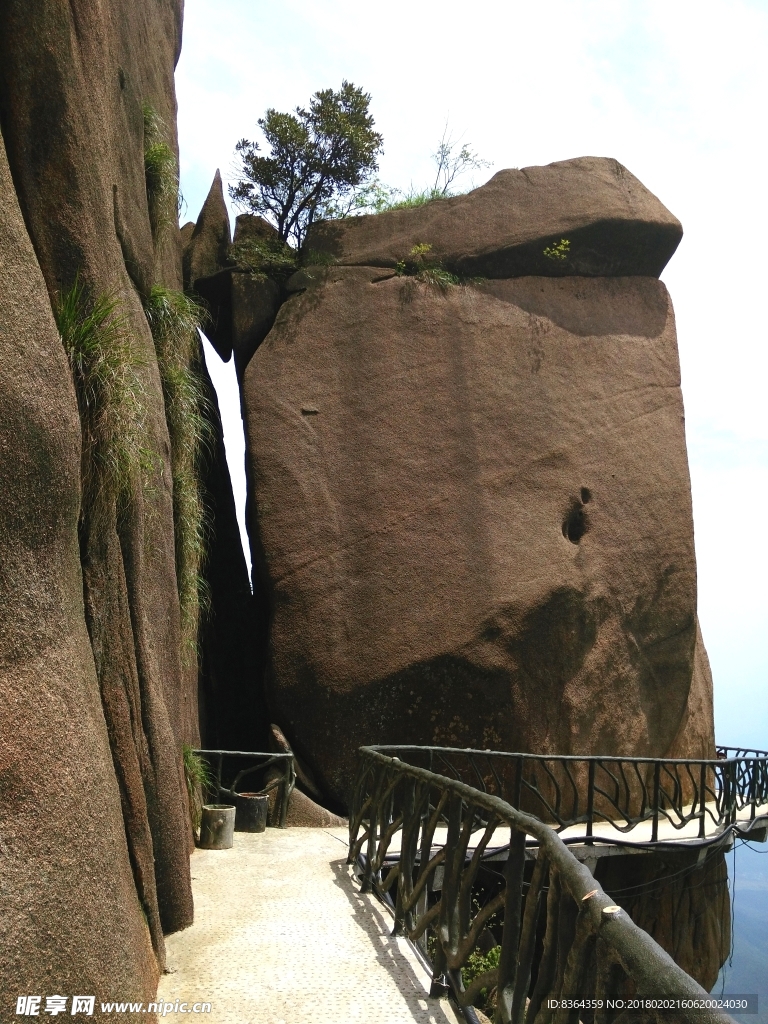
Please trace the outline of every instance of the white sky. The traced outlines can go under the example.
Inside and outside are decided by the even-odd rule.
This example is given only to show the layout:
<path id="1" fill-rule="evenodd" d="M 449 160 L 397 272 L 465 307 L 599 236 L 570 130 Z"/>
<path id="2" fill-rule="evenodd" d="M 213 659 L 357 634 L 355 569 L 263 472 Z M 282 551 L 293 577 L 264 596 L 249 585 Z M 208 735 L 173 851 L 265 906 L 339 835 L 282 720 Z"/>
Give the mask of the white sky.
<path id="1" fill-rule="evenodd" d="M 446 121 L 494 166 L 476 176 L 477 185 L 502 167 L 519 167 L 584 155 L 613 156 L 629 167 L 683 222 L 686 236 L 663 277 L 671 292 L 677 316 L 693 494 L 699 577 L 699 612 L 715 678 L 718 741 L 768 748 L 768 647 L 764 640 L 768 618 L 768 435 L 765 393 L 768 364 L 768 342 L 763 303 L 768 247 L 765 152 L 768 69 L 768 0 L 509 0 L 468 5 L 395 0 L 383 5 L 317 0 L 186 0 L 184 45 L 177 73 L 182 189 L 189 207 L 185 219 L 195 219 L 218 166 L 226 179 L 235 177 L 235 141 L 256 135 L 255 121 L 269 106 L 289 111 L 319 88 L 338 87 L 344 77 L 372 93 L 371 109 L 386 144 L 379 175 L 388 185 L 424 187 L 430 181 L 432 153 Z M 244 503 L 243 448 L 234 372 L 207 349 L 221 401 L 231 465 L 237 467 L 236 499 Z"/>

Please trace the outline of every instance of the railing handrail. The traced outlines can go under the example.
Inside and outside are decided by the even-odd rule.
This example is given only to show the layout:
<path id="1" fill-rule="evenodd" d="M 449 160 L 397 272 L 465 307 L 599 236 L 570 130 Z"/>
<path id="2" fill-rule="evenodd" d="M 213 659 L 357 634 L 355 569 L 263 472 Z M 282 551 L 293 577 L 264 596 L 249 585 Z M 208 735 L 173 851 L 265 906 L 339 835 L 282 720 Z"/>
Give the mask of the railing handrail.
<path id="1" fill-rule="evenodd" d="M 242 757 L 260 757 L 276 759 L 293 759 L 295 755 L 291 752 L 271 752 L 249 751 L 235 751 L 229 750 L 207 749 L 200 748 L 192 750 L 194 754 L 205 755 L 209 754 Z"/>
<path id="2" fill-rule="evenodd" d="M 660 758 L 606 754 L 591 755 L 536 754 L 521 752 L 502 751 L 490 749 L 434 746 L 411 744 L 382 744 L 363 747 L 359 749 L 381 752 L 390 750 L 413 751 L 456 754 L 460 753 L 494 757 L 540 761 L 551 760 L 573 762 L 602 762 L 644 764 L 707 765 L 719 766 L 736 761 L 768 760 L 768 751 L 746 751 L 745 756 L 729 758 L 692 759 L 688 758 Z M 717 749 L 740 750 L 744 748 L 719 748 Z"/>
<path id="3" fill-rule="evenodd" d="M 746 756 L 723 758 L 726 748 L 719 747 L 717 759 L 669 759 L 598 754 L 594 755 L 535 754 L 486 749 L 387 743 L 366 748 L 390 756 L 396 756 L 450 777 L 477 784 L 480 789 L 491 792 L 551 823 L 558 831 L 583 826 L 579 833 L 568 835 L 568 842 L 635 844 L 626 837 L 641 824 L 651 822 L 651 836 L 640 844 L 661 846 L 685 840 L 699 845 L 717 842 L 726 829 L 751 828 L 756 819 L 765 817 L 768 806 L 768 752 L 748 751 Z M 608 837 L 595 832 L 594 824 L 609 824 L 613 834 Z M 514 786 L 508 770 L 514 768 Z M 660 836 L 661 824 L 667 832 Z"/>
<path id="4" fill-rule="evenodd" d="M 406 777 L 459 798 L 472 808 L 482 808 L 500 826 L 507 825 L 518 834 L 535 836 L 539 843 L 539 852 L 555 869 L 577 906 L 579 920 L 587 923 L 591 935 L 602 940 L 613 949 L 642 994 L 651 997 L 708 998 L 708 993 L 675 962 L 647 933 L 637 926 L 625 912 L 607 915 L 602 912 L 614 904 L 585 866 L 578 861 L 554 830 L 535 817 L 514 807 L 499 797 L 484 792 L 456 779 L 452 779 L 385 754 L 380 747 L 360 747 L 361 769 L 357 791 L 358 802 L 362 804 L 364 784 L 372 763 L 400 776 Z M 350 820 L 350 859 L 354 859 L 366 837 L 358 841 L 357 834 L 362 826 L 365 807 L 370 805 L 368 852 L 364 872 L 364 888 L 376 883 L 372 854 L 379 839 L 375 807 L 369 804 L 354 807 Z M 733 1019 L 712 1009 L 696 1010 L 696 1020 L 722 1023 Z M 512 964 L 507 946 L 505 916 L 505 936 L 502 946 L 502 963 Z M 393 834 L 393 825 L 382 818 L 387 845 Z M 501 1020 L 510 1020 L 508 1010 L 499 1011 Z M 515 923 L 513 927 L 515 950 L 519 931 Z M 500 994 L 504 993 L 501 975 L 498 982 Z M 376 789 L 380 799 L 384 781 Z M 404 813 L 399 827 L 405 828 Z M 453 826 L 454 842 L 459 838 Z M 452 827 L 449 823 L 449 844 Z M 509 906 L 520 906 L 512 901 Z"/>

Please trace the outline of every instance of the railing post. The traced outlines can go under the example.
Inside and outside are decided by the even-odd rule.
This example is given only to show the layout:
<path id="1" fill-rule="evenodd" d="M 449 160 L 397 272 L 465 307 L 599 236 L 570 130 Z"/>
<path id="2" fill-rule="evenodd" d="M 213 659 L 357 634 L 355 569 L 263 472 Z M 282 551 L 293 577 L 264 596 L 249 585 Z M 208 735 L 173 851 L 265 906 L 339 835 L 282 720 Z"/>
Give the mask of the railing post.
<path id="1" fill-rule="evenodd" d="M 737 786 L 736 782 L 737 768 L 737 763 L 735 760 L 730 762 L 728 767 L 730 796 L 730 806 L 729 810 L 728 823 L 732 824 L 736 821 L 737 813 Z"/>
<path id="2" fill-rule="evenodd" d="M 413 887 L 413 872 L 420 821 L 420 807 L 417 815 L 416 782 L 413 778 L 406 778 L 403 804 L 403 822 L 401 834 L 400 867 L 397 885 L 394 928 L 392 934 L 399 935 L 408 930 L 406 923 L 406 916 L 405 901 L 410 897 Z"/>
<path id="3" fill-rule="evenodd" d="M 586 845 L 593 845 L 593 829 L 595 772 L 596 764 L 594 760 L 590 758 L 588 772 L 587 816 L 586 839 Z"/>
<path id="4" fill-rule="evenodd" d="M 284 828 L 286 822 L 289 806 L 290 798 L 294 783 L 294 772 L 293 755 L 284 758 L 284 767 L 280 798 L 279 823 L 279 828 Z"/>
<path id="5" fill-rule="evenodd" d="M 660 772 L 661 766 L 659 761 L 657 760 L 654 765 L 653 813 L 653 817 L 651 841 L 655 843 L 658 839 L 659 809 L 660 787 Z"/>
<path id="6" fill-rule="evenodd" d="M 374 780 L 373 792 L 369 820 L 369 830 L 367 840 L 367 849 L 366 862 L 361 885 L 361 893 L 368 893 L 372 891 L 373 885 L 373 866 L 376 854 L 379 807 L 380 799 L 386 772 L 383 766 L 378 766 L 377 775 Z"/>
<path id="7" fill-rule="evenodd" d="M 497 986 L 498 995 L 496 1021 L 500 1024 L 511 1024 L 515 978 L 517 966 L 521 921 L 523 877 L 525 861 L 525 833 L 511 826 L 509 855 L 504 869 L 505 885 L 504 923 Z"/>
<path id="8" fill-rule="evenodd" d="M 699 838 L 704 838 L 706 834 L 706 777 L 707 765 L 703 763 L 700 767 L 700 811 Z"/>
<path id="9" fill-rule="evenodd" d="M 750 821 L 754 821 L 756 814 L 757 775 L 757 761 L 753 759 L 752 764 L 750 784 L 750 803 L 751 807 L 750 812 Z"/>
<path id="10" fill-rule="evenodd" d="M 523 768 L 524 762 L 522 757 L 518 757 L 516 763 L 516 770 L 513 794 L 513 799 L 512 806 L 517 809 L 520 809 L 521 800 Z"/>

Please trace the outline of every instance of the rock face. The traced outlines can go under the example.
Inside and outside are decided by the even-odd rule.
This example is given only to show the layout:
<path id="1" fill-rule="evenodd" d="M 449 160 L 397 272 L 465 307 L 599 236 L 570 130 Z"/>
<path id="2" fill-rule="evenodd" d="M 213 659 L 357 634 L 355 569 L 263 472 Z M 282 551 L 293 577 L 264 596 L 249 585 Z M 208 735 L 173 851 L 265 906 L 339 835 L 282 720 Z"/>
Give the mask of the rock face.
<path id="1" fill-rule="evenodd" d="M 156 350 L 142 306 L 154 284 L 181 289 L 181 248 L 173 216 L 162 221 L 152 209 L 144 163 L 149 120 L 163 133 L 164 159 L 176 151 L 173 71 L 180 47 L 182 0 L 158 4 L 46 0 L 34 6 L 11 0 L 0 7 L 0 120 L 10 168 L 2 166 L 0 342 L 4 348 L 0 385 L 3 395 L 3 635 L 0 647 L 4 747 L 0 763 L 0 856 L 11 880 L 0 888 L 0 998 L 7 1017 L 18 992 L 94 993 L 110 999 L 149 1000 L 164 962 L 163 934 L 189 925 L 193 914 L 188 859 L 191 836 L 182 768 L 182 743 L 198 744 L 197 663 L 183 663 L 176 573 L 171 450 Z M 82 496 L 78 474 L 80 447 L 75 391 L 50 309 L 77 281 L 88 297 L 107 297 L 115 304 L 141 394 L 146 480 L 134 477 L 120 500 L 103 498 L 96 512 Z"/>
<path id="2" fill-rule="evenodd" d="M 224 199 L 221 175 L 217 169 L 211 188 L 192 231 L 188 238 L 184 239 L 183 264 L 184 283 L 187 290 L 193 289 L 197 279 L 215 274 L 226 267 L 231 239 L 228 213 Z"/>
<path id="3" fill-rule="evenodd" d="M 246 272 L 237 268 L 228 256 L 230 231 L 228 213 L 224 202 L 220 176 L 218 171 L 193 233 L 184 250 L 185 287 L 194 291 L 202 298 L 209 315 L 204 331 L 219 356 L 226 362 L 234 355 L 239 380 L 250 359 L 271 328 L 284 295 L 280 284 L 262 274 Z M 237 216 L 234 242 L 274 240 L 278 237 L 276 230 L 262 218 L 247 214 Z"/>
<path id="4" fill-rule="evenodd" d="M 622 276 L 631 275 L 658 276 L 676 249 L 683 234 L 680 223 L 639 180 L 615 160 L 587 157 L 538 167 L 499 171 L 487 184 L 463 196 L 436 201 L 414 209 L 394 210 L 379 215 L 316 223 L 308 234 L 306 249 L 335 258 L 339 264 L 394 267 L 417 245 L 432 245 L 434 253 L 450 271 L 499 279 L 534 274 L 549 276 Z M 566 250 L 551 250 L 564 238 L 569 242 Z"/>
<path id="5" fill-rule="evenodd" d="M 74 390 L 41 273 L 18 204 L 0 140 L 0 363 L 6 370 L 0 377 L 0 620 L 0 869 L 0 1003 L 3 1019 L 11 1019 L 19 992 L 92 992 L 114 1000 L 153 998 L 159 969 L 132 873 L 121 802 L 83 605 L 83 587 L 77 529 L 80 500 L 80 427 Z"/>
<path id="6" fill-rule="evenodd" d="M 679 224 L 629 173 L 613 162 L 588 159 L 499 174 L 486 187 L 495 199 L 480 217 L 442 214 L 478 203 L 482 189 L 451 203 L 318 227 L 309 245 L 335 235 L 344 261 L 374 264 L 305 270 L 288 284 L 296 289 L 245 370 L 243 392 L 249 454 L 250 528 L 255 559 L 272 607 L 266 686 L 272 714 L 329 795 L 343 802 L 349 794 L 359 744 L 394 742 L 489 747 L 518 751 L 702 757 L 714 755 L 711 688 L 702 645 L 697 657 L 696 570 L 674 316 L 666 289 L 655 277 L 679 240 Z M 535 251 L 526 276 L 501 276 L 526 268 L 515 255 L 532 238 L 540 247 L 577 233 L 602 240 L 601 266 L 633 268 L 636 276 L 584 276 L 574 264 L 566 276 L 541 276 Z M 454 269 L 493 268 L 495 279 L 441 289 L 419 279 L 384 274 L 379 270 L 416 243 L 426 243 Z"/>
<path id="7" fill-rule="evenodd" d="M 725 854 L 712 849 L 701 864 L 697 864 L 698 852 L 673 852 L 668 850 L 651 856 L 605 857 L 599 859 L 596 876 L 604 890 L 629 913 L 633 920 L 656 940 L 688 974 L 695 978 L 706 991 L 711 991 L 717 980 L 718 974 L 731 949 L 731 910 Z"/>

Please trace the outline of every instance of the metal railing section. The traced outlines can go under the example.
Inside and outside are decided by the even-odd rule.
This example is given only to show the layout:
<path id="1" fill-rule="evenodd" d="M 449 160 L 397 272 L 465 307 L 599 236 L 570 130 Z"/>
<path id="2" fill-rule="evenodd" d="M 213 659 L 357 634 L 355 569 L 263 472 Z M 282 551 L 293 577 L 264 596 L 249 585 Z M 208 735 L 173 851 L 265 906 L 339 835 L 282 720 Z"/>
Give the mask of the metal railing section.
<path id="1" fill-rule="evenodd" d="M 268 781 L 259 792 L 265 795 L 276 789 L 276 809 L 279 828 L 285 827 L 289 801 L 296 779 L 293 754 L 285 752 L 277 753 L 198 749 L 193 752 L 205 758 L 212 767 L 215 786 L 216 802 L 221 803 L 223 797 L 233 801 L 238 787 L 243 779 L 253 774 L 265 772 L 269 767 L 278 766 L 281 770 L 280 776 Z M 235 766 L 243 760 L 253 762 L 248 766 L 239 769 Z M 223 784 L 226 777 L 227 785 Z"/>
<path id="2" fill-rule="evenodd" d="M 375 748 L 361 748 L 361 765 L 350 823 L 349 863 L 362 862 L 362 889 L 389 898 L 394 905 L 394 934 L 403 934 L 424 948 L 428 939 L 433 968 L 433 995 L 450 986 L 468 1022 L 478 1021 L 472 1006 L 482 989 L 497 988 L 495 1024 L 562 1024 L 584 1020 L 607 1024 L 618 1014 L 609 1004 L 617 996 L 633 992 L 646 1000 L 681 1000 L 678 1010 L 659 1014 L 647 1005 L 637 1018 L 670 1021 L 724 1022 L 732 1019 L 714 1009 L 687 1010 L 682 1001 L 709 999 L 707 993 L 610 899 L 551 827 L 491 793 L 403 761 Z M 472 891 L 490 840 L 498 829 L 509 829 L 509 851 L 499 892 L 479 908 Z M 499 966 L 478 976 L 465 989 L 461 971 L 489 922 L 503 918 Z M 539 847 L 526 893 L 524 885 L 526 835 L 534 837 Z M 552 1006 L 551 1001 L 570 997 L 593 1000 L 592 1010 Z M 448 825 L 444 846 L 433 843 L 438 825 Z M 387 856 L 394 836 L 401 831 L 400 854 Z M 434 885 L 438 867 L 443 871 L 441 886 Z"/>
<path id="3" fill-rule="evenodd" d="M 759 809 L 768 806 L 768 752 L 719 747 L 716 760 L 655 759 L 638 757 L 533 755 L 486 750 L 389 745 L 370 748 L 475 787 L 551 824 L 559 832 L 570 830 L 565 842 L 590 844 L 601 841 L 594 828 L 601 823 L 611 825 L 612 843 L 634 845 L 633 831 L 643 822 L 650 822 L 650 836 L 638 841 L 644 846 L 661 841 L 658 827 L 665 822 L 673 834 L 694 825 L 693 840 L 712 841 L 725 829 L 740 821 L 753 822 Z"/>

